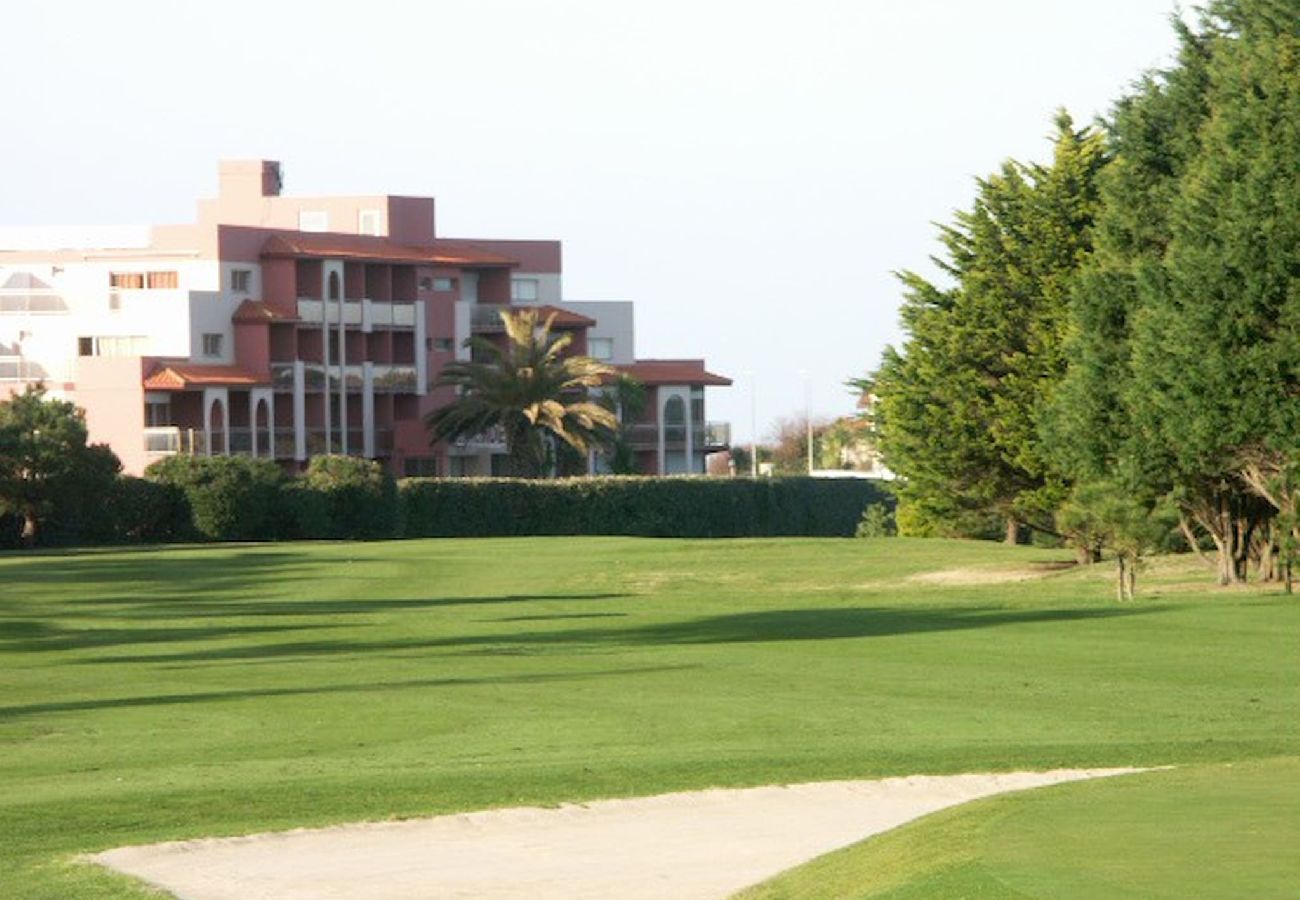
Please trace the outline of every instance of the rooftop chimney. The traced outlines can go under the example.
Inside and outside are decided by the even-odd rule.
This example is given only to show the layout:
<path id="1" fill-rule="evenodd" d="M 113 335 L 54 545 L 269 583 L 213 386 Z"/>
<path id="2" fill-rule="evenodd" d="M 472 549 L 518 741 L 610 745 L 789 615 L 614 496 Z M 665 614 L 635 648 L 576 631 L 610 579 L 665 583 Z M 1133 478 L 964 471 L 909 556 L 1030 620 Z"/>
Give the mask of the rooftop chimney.
<path id="1" fill-rule="evenodd" d="M 274 197 L 280 195 L 282 187 L 282 175 L 281 166 L 278 161 L 264 160 L 222 160 L 219 165 L 219 194 L 222 198 L 233 197 Z"/>

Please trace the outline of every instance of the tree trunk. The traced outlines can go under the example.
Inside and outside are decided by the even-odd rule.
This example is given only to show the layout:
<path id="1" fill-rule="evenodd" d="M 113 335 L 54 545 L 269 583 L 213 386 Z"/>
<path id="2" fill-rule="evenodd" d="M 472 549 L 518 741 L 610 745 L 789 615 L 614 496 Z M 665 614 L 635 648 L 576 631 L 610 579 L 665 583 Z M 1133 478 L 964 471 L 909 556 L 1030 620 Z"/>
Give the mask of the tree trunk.
<path id="1" fill-rule="evenodd" d="M 21 540 L 24 547 L 28 549 L 35 547 L 38 535 L 38 522 L 35 510 L 29 507 L 24 510 L 23 517 L 23 525 L 21 533 Z"/>
<path id="2" fill-rule="evenodd" d="M 1117 600 L 1122 603 L 1126 598 L 1126 560 L 1123 554 L 1116 554 L 1117 574 L 1117 581 L 1116 590 Z"/>
<path id="3" fill-rule="evenodd" d="M 1009 546 L 1015 546 L 1020 543 L 1021 535 L 1021 526 L 1019 522 L 1013 518 L 1008 518 L 1006 521 L 1005 544 Z"/>
<path id="4" fill-rule="evenodd" d="M 1136 592 L 1136 581 L 1137 559 L 1131 558 L 1128 564 L 1126 576 L 1126 588 L 1128 601 L 1134 601 Z"/>

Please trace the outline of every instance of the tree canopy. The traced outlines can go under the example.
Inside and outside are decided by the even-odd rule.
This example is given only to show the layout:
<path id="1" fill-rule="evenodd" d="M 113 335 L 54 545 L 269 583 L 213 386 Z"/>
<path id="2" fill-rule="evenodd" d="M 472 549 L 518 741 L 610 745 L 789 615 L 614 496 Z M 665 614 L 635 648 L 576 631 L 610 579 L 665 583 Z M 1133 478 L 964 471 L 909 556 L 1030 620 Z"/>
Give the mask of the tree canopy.
<path id="1" fill-rule="evenodd" d="M 617 374 L 615 369 L 586 356 L 564 354 L 573 339 L 568 334 L 552 334 L 553 315 L 543 321 L 532 309 L 501 313 L 506 340 L 500 345 L 480 336 L 470 338 L 472 360 L 449 363 L 442 371 L 437 384 L 456 388 L 456 399 L 431 413 L 426 420 L 434 443 L 483 434 L 499 427 L 504 436 L 512 474 L 522 477 L 540 477 L 553 467 L 555 440 L 582 454 L 617 431 L 618 419 L 612 410 L 589 397 L 589 392 Z"/>
<path id="2" fill-rule="evenodd" d="M 887 351 L 879 375 L 882 441 L 888 465 L 905 477 L 900 523 L 974 534 L 995 517 L 1049 531 L 1053 520 L 1068 531 L 1099 533 L 1088 509 L 1136 522 L 1158 507 L 1176 509 L 1182 534 L 1193 548 L 1214 545 L 1220 581 L 1242 581 L 1252 560 L 1263 577 L 1277 576 L 1279 554 L 1289 560 L 1298 538 L 1300 434 L 1300 0 L 1213 0 L 1192 24 L 1176 21 L 1180 52 L 1167 69 L 1146 74 L 1114 107 L 1101 127 L 1077 131 L 1061 116 L 1050 165 L 1011 164 L 978 183 L 975 205 L 941 230 L 943 285 L 904 272 L 904 345 Z"/>

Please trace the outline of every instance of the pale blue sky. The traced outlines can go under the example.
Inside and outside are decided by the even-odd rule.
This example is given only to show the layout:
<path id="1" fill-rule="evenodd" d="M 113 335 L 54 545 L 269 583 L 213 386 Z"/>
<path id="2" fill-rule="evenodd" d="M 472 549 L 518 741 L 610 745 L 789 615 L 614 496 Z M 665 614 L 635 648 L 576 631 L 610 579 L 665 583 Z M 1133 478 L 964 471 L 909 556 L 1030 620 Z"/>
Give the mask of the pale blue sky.
<path id="1" fill-rule="evenodd" d="M 973 180 L 1006 157 L 1043 158 L 1055 108 L 1064 104 L 1082 122 L 1102 112 L 1143 69 L 1166 63 L 1174 44 L 1170 0 L 897 0 L 621 2 L 617 0 L 369 2 L 43 2 L 7 7 L 0 76 L 7 123 L 0 178 L 0 225 L 187 221 L 194 197 L 212 195 L 219 156 L 282 159 L 289 193 L 391 192 L 437 196 L 440 232 L 449 236 L 563 239 L 569 300 L 635 300 L 640 356 L 703 356 L 737 386 L 710 392 L 710 418 L 733 421 L 738 439 L 749 439 L 752 384 L 757 386 L 758 430 L 803 410 L 805 371 L 815 415 L 837 415 L 853 408 L 841 382 L 878 364 L 882 345 L 898 340 L 896 268 L 923 267 L 935 246 L 933 225 L 970 201 Z"/>

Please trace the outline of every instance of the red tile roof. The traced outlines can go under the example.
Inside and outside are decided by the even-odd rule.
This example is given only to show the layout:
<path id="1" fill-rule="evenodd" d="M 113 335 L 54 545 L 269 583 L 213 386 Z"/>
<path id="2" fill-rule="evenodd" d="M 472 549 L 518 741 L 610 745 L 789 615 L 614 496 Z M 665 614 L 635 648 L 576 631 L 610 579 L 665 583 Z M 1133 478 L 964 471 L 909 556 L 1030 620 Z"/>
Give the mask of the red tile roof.
<path id="1" fill-rule="evenodd" d="M 393 241 L 385 237 L 328 233 L 290 233 L 270 237 L 263 246 L 262 255 L 273 257 L 320 257 L 382 262 L 425 263 L 439 265 L 481 267 L 508 267 L 518 265 L 513 259 L 457 241 L 454 246 L 435 241 L 432 245 L 408 245 Z"/>
<path id="2" fill-rule="evenodd" d="M 192 387 L 215 386 L 226 386 L 237 387 L 264 385 L 269 384 L 268 380 L 237 366 L 213 365 L 195 365 L 175 363 L 157 363 L 144 380 L 143 385 L 146 390 L 185 390 Z"/>
<path id="3" fill-rule="evenodd" d="M 680 384 L 684 385 L 729 386 L 733 383 L 731 379 L 708 372 L 704 367 L 704 361 L 699 359 L 691 360 L 637 360 L 634 364 L 617 366 L 620 371 L 647 386 Z"/>
<path id="4" fill-rule="evenodd" d="M 553 315 L 553 326 L 561 328 L 588 328 L 597 324 L 597 320 L 572 311 L 551 305 L 542 305 L 537 307 L 511 306 L 512 310 L 535 308 L 538 312 L 540 320 L 544 322 Z"/>
<path id="5" fill-rule="evenodd" d="M 273 322 L 296 321 L 296 317 L 286 314 L 262 301 L 245 300 L 236 310 L 232 317 L 233 322 Z"/>

